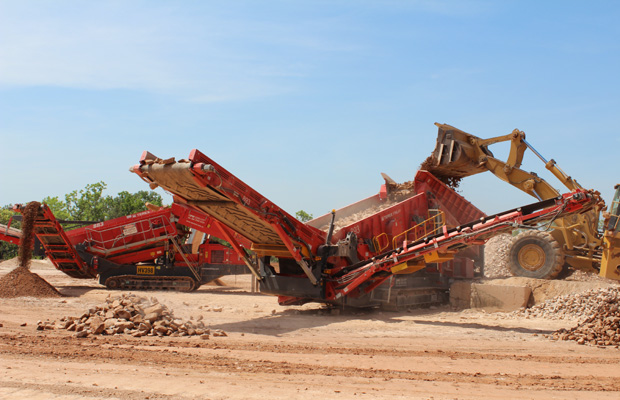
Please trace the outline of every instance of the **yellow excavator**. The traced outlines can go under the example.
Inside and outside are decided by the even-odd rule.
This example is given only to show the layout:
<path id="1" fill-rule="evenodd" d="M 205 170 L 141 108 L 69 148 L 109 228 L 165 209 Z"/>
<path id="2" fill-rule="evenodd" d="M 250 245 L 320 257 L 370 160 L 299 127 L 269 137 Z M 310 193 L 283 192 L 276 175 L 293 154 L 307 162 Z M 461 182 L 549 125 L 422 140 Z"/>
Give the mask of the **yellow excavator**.
<path id="1" fill-rule="evenodd" d="M 620 280 L 620 244 L 619 217 L 620 185 L 615 186 L 616 191 L 609 214 L 603 200 L 591 211 L 553 220 L 551 224 L 541 227 L 537 230 L 526 230 L 514 236 L 509 253 L 509 267 L 512 275 L 543 279 L 552 279 L 558 276 L 564 268 L 565 264 L 575 269 L 596 273 L 607 278 Z M 510 134 L 487 139 L 483 139 L 446 124 L 435 123 L 439 129 L 436 147 L 431 156 L 422 164 L 421 169 L 426 169 L 447 184 L 456 187 L 462 178 L 487 171 L 490 171 L 499 178 L 534 197 L 539 201 L 557 197 L 561 193 L 535 173 L 520 169 L 525 151 L 529 149 L 544 163 L 546 168 L 569 190 L 582 189 L 580 184 L 562 171 L 553 159 L 547 160 L 526 141 L 525 133 L 516 129 Z M 506 161 L 495 158 L 488 147 L 494 143 L 510 142 L 510 152 Z M 599 229 L 599 223 L 602 212 L 604 219 L 602 225 L 603 233 Z"/>

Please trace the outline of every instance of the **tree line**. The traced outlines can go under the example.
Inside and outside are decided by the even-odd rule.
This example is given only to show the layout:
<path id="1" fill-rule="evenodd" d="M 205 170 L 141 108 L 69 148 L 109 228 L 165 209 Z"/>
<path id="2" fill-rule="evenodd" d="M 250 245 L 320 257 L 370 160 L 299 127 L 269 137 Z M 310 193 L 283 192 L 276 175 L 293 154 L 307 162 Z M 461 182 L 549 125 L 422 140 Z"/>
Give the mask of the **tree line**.
<path id="1" fill-rule="evenodd" d="M 113 219 L 147 210 L 146 203 L 162 206 L 163 202 L 161 197 L 158 193 L 151 191 L 140 191 L 133 193 L 123 191 L 114 196 L 103 194 L 107 187 L 106 182 L 101 181 L 96 183 L 86 185 L 84 189 L 71 191 L 61 199 L 57 196 L 53 197 L 45 197 L 41 202 L 47 204 L 57 219 L 67 221 L 85 221 L 98 222 Z M 17 246 L 0 240 L 0 259 L 8 259 L 17 256 Z M 0 224 L 7 225 L 15 213 L 11 211 L 14 205 L 6 205 L 0 209 Z M 20 229 L 20 222 L 13 220 L 10 227 Z"/>
<path id="2" fill-rule="evenodd" d="M 139 191 L 133 194 L 123 190 L 115 196 L 103 195 L 108 186 L 105 182 L 101 181 L 96 183 L 86 185 L 84 189 L 71 191 L 61 199 L 57 196 L 53 197 L 50 196 L 43 198 L 41 202 L 47 204 L 58 220 L 69 221 L 88 221 L 94 223 L 146 211 L 146 203 L 162 206 L 163 202 L 161 197 L 158 193 L 151 191 Z M 0 259 L 8 259 L 17 256 L 18 246 L 0 240 Z M 12 210 L 13 205 L 6 205 L 0 209 L 0 224 L 7 225 L 14 214 Z M 294 216 L 305 223 L 314 217 L 301 209 Z M 20 222 L 13 220 L 10 227 L 20 229 Z"/>

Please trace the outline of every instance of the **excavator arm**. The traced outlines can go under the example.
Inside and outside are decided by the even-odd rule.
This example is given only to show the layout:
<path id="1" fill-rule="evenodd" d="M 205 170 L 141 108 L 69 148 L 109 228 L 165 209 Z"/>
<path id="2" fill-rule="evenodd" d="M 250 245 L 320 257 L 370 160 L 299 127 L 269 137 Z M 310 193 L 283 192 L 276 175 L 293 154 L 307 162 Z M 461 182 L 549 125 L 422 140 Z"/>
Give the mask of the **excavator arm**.
<path id="1" fill-rule="evenodd" d="M 525 140 L 525 133 L 516 129 L 510 134 L 487 139 L 483 139 L 446 124 L 434 123 L 439 129 L 436 147 L 431 156 L 425 162 L 422 167 L 440 178 L 459 179 L 486 171 L 490 171 L 499 178 L 517 188 L 540 200 L 544 200 L 557 197 L 560 193 L 543 179 L 533 172 L 528 172 L 520 168 L 525 151 L 529 148 L 545 165 L 548 170 L 569 190 L 584 189 L 576 181 L 562 171 L 553 159 L 548 161 Z M 496 158 L 487 146 L 501 142 L 510 142 L 510 152 L 506 162 Z"/>
<path id="2" fill-rule="evenodd" d="M 530 150 L 542 161 L 546 168 L 570 191 L 584 189 L 581 185 L 562 170 L 553 159 L 547 160 L 526 141 L 525 133 L 516 129 L 507 135 L 483 139 L 446 124 L 434 123 L 438 128 L 437 144 L 431 156 L 422 164 L 421 168 L 427 170 L 449 185 L 457 186 L 463 178 L 487 171 L 513 186 L 541 201 L 557 197 L 560 192 L 535 173 L 520 169 L 526 149 Z M 530 275 L 532 271 L 538 271 L 544 262 L 543 252 L 528 244 L 533 238 L 523 238 L 525 252 L 515 249 L 515 259 L 513 273 L 537 277 L 551 278 L 559 274 L 564 261 L 575 268 L 596 273 L 600 262 L 601 235 L 598 231 L 598 223 L 601 211 L 605 209 L 605 204 L 601 199 L 595 208 L 584 214 L 554 221 L 553 229 L 550 233 L 551 238 L 545 240 L 558 243 L 552 245 L 560 248 L 561 254 L 555 257 L 557 265 L 549 268 L 549 273 L 539 275 Z M 496 158 L 489 149 L 490 145 L 502 142 L 510 142 L 510 151 L 506 161 Z"/>

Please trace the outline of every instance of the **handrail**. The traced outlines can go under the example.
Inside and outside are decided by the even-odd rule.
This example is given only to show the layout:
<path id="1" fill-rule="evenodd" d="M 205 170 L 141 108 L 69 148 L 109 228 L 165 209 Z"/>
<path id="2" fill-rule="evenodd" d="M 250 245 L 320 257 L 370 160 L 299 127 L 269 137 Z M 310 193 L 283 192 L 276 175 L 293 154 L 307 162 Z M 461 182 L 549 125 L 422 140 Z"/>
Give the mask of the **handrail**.
<path id="1" fill-rule="evenodd" d="M 422 237 L 429 236 L 438 233 L 441 228 L 445 225 L 445 215 L 443 211 L 435 209 L 428 209 L 430 217 L 420 223 L 404 231 L 399 234 L 394 236 L 392 240 L 392 248 L 395 249 L 398 247 L 399 240 L 396 240 L 404 235 L 404 240 L 407 240 L 407 236 L 413 229 L 415 235 L 412 241 L 416 241 Z M 423 231 L 419 236 L 417 231 L 423 229 Z M 432 227 L 429 231 L 427 227 L 430 223 Z M 436 212 L 435 214 L 431 215 L 431 212 Z"/>
<path id="2" fill-rule="evenodd" d="M 374 247 L 375 247 L 375 252 L 380 253 L 384 251 L 389 245 L 389 239 L 386 233 L 384 232 L 376 236 L 372 239 Z M 382 246 L 379 239 L 383 237 L 385 237 L 385 244 L 386 245 Z"/>
<path id="3" fill-rule="evenodd" d="M 90 248 L 99 247 L 103 249 L 106 255 L 123 248 L 127 249 L 146 244 L 155 241 L 159 241 L 167 239 L 170 235 L 170 231 L 176 231 L 169 220 L 164 216 L 158 216 L 145 220 L 134 221 L 124 225 L 111 227 L 104 230 L 86 229 L 87 240 Z M 117 233 L 116 235 L 105 238 L 110 233 Z M 135 231 L 128 226 L 132 224 Z"/>
<path id="4" fill-rule="evenodd" d="M 428 209 L 429 216 L 427 219 L 408 229 L 394 236 L 392 240 L 392 249 L 396 249 L 398 246 L 400 236 L 404 236 L 404 240 L 406 240 L 408 234 L 412 231 L 416 232 L 412 241 L 416 241 L 420 238 L 433 235 L 439 232 L 442 227 L 446 225 L 445 220 L 445 213 L 438 209 Z M 380 253 L 382 252 L 390 246 L 389 236 L 384 232 L 372 237 L 372 242 L 375 248 L 375 252 Z M 385 241 L 385 245 L 381 244 L 384 239 Z M 420 230 L 421 234 L 418 234 L 418 230 Z"/>

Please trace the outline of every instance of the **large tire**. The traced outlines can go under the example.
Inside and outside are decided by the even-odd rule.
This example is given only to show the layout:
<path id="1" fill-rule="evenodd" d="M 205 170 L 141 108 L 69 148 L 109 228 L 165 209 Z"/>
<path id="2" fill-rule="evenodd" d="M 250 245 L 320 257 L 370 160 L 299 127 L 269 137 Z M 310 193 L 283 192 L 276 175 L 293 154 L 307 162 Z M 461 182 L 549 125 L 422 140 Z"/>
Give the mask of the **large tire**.
<path id="1" fill-rule="evenodd" d="M 558 243 L 549 233 L 537 231 L 525 231 L 516 236 L 513 241 L 509 253 L 509 267 L 512 275 L 516 276 L 540 279 L 553 279 L 559 275 L 562 271 L 564 263 L 564 256 Z"/>

